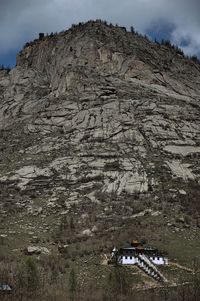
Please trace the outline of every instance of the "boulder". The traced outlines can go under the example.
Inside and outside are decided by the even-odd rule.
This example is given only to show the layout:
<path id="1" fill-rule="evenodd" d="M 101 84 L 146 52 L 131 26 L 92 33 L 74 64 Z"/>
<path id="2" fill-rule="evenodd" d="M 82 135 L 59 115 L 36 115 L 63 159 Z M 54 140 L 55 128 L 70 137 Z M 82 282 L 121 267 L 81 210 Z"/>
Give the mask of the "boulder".
<path id="1" fill-rule="evenodd" d="M 85 229 L 87 230 L 82 231 L 82 235 L 84 236 L 88 236 L 88 237 L 93 235 L 91 230 L 89 229 Z"/>
<path id="2" fill-rule="evenodd" d="M 50 254 L 50 252 L 46 247 L 32 246 L 28 246 L 24 251 L 25 255 L 38 255 L 42 254 L 46 255 Z"/>
<path id="3" fill-rule="evenodd" d="M 68 251 L 69 244 L 64 244 L 66 245 L 60 245 L 58 246 L 58 250 L 61 254 L 69 252 Z"/>
<path id="4" fill-rule="evenodd" d="M 179 192 L 179 194 L 183 195 L 187 195 L 186 191 L 182 189 L 180 189 Z"/>
<path id="5" fill-rule="evenodd" d="M 185 219 L 182 215 L 180 218 L 179 216 L 176 220 L 176 222 L 181 223 L 185 224 L 183 223 L 185 223 Z"/>

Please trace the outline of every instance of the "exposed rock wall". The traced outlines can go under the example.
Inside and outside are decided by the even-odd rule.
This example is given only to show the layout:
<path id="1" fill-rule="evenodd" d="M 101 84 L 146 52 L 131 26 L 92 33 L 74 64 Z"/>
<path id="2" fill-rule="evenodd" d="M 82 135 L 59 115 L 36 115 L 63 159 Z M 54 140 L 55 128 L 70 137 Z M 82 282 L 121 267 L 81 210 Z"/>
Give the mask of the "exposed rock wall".
<path id="1" fill-rule="evenodd" d="M 124 32 L 122 28 L 111 28 L 100 23 L 91 22 L 66 32 L 31 43 L 20 52 L 17 59 L 17 67 L 11 70 L 8 75 L 5 71 L 0 71 L 0 109 L 1 153 L 0 178 L 1 192 L 1 212 L 6 212 L 5 200 L 10 202 L 17 212 L 35 205 L 31 198 L 34 193 L 37 202 L 41 202 L 45 214 L 56 214 L 61 211 L 69 212 L 74 203 L 81 213 L 83 203 L 89 214 L 94 210 L 101 220 L 106 215 L 118 213 L 118 217 L 132 216 L 134 203 L 125 206 L 125 200 L 136 200 L 138 195 L 145 195 L 149 198 L 162 203 L 164 190 L 167 199 L 171 199 L 170 189 L 184 189 L 186 194 L 191 193 L 190 182 L 200 183 L 200 167 L 199 163 L 200 151 L 200 92 L 199 88 L 200 66 L 179 55 L 172 49 L 154 44 L 139 36 Z M 177 190 L 176 199 L 179 195 Z"/>

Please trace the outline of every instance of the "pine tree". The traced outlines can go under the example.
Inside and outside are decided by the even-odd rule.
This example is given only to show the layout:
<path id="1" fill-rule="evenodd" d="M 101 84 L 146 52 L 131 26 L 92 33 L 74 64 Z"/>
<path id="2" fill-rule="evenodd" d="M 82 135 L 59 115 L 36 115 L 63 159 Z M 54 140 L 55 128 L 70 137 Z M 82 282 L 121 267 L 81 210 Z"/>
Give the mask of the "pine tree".
<path id="1" fill-rule="evenodd" d="M 27 287 L 29 290 L 30 291 L 34 291 L 38 289 L 39 285 L 39 275 L 36 263 L 33 259 L 34 258 L 28 258 L 26 262 L 25 261 L 25 266 L 27 278 Z"/>
<path id="2" fill-rule="evenodd" d="M 75 297 L 77 289 L 77 279 L 76 274 L 73 268 L 72 268 L 69 275 L 69 287 L 70 297 L 72 301 L 76 300 L 75 299 Z"/>

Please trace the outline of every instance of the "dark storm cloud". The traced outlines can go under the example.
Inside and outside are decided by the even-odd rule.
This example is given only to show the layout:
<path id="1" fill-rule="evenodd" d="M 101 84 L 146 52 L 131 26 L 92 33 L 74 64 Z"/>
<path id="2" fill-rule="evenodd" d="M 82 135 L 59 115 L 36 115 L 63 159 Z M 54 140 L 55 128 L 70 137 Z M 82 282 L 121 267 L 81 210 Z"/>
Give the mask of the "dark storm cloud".
<path id="1" fill-rule="evenodd" d="M 183 47 L 187 53 L 199 53 L 200 45 L 200 20 L 199 16 L 200 6 L 200 1 L 194 0 L 101 0 L 0 0 L 0 54 L 21 46 L 26 41 L 32 39 L 37 36 L 38 32 L 44 32 L 59 31 L 68 27 L 73 23 L 90 19 L 94 19 L 98 18 L 105 19 L 115 24 L 116 23 L 129 27 L 132 25 L 139 31 L 143 33 L 147 32 L 152 28 L 159 27 L 159 25 L 168 24 L 171 29 L 169 33 L 172 41 L 184 46 Z"/>

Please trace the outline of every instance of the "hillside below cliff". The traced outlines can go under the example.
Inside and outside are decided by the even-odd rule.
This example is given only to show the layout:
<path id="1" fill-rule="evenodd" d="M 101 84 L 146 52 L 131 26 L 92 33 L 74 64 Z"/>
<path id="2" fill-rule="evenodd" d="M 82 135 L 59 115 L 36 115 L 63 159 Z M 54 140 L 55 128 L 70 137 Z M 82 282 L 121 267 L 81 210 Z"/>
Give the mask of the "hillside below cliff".
<path id="1" fill-rule="evenodd" d="M 48 247 L 51 252 L 59 252 L 60 245 L 79 246 L 74 252 L 79 253 L 78 249 L 82 243 L 87 252 L 100 252 L 107 250 L 115 243 L 124 244 L 128 239 L 137 237 L 158 245 L 172 253 L 169 247 L 176 235 L 180 241 L 198 239 L 200 222 L 200 159 L 200 64 L 186 58 L 176 48 L 153 43 L 136 33 L 126 32 L 125 28 L 109 26 L 101 22 L 87 22 L 55 35 L 47 36 L 26 44 L 17 57 L 17 65 L 9 72 L 0 69 L 0 210 L 1 232 L 6 238 L 5 250 L 14 250 L 18 252 L 30 244 L 37 244 Z"/>

